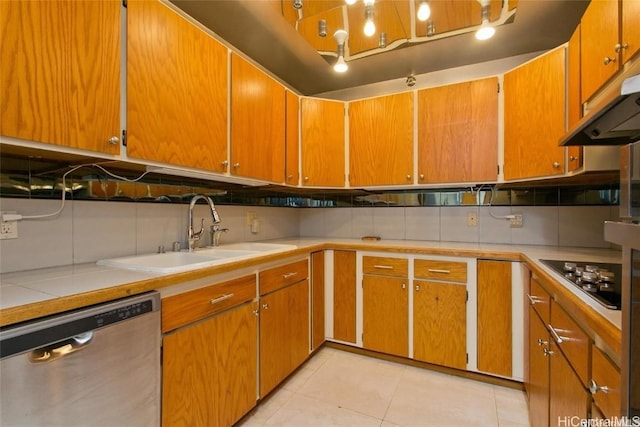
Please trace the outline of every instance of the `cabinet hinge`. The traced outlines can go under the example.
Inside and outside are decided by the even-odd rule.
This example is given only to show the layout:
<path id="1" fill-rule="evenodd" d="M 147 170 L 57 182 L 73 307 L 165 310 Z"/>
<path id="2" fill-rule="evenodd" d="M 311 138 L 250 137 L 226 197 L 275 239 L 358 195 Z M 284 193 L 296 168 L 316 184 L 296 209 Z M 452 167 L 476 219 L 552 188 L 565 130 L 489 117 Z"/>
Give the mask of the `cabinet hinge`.
<path id="1" fill-rule="evenodd" d="M 497 165 L 497 175 L 501 174 L 500 173 L 500 165 Z"/>
<path id="2" fill-rule="evenodd" d="M 468 365 L 469 361 L 469 356 L 467 352 L 466 354 L 466 362 Z"/>
<path id="3" fill-rule="evenodd" d="M 127 8 L 127 1 L 129 0 L 122 0 L 122 3 L 123 7 Z"/>
<path id="4" fill-rule="evenodd" d="M 163 348 L 161 345 L 160 350 L 160 364 L 162 367 L 163 363 L 163 357 L 164 351 L 163 353 Z"/>
<path id="5" fill-rule="evenodd" d="M 127 132 L 128 131 L 124 130 L 122 132 L 122 144 L 125 148 L 127 146 L 127 142 L 126 135 L 127 137 Z"/>
<path id="6" fill-rule="evenodd" d="M 465 302 L 468 302 L 469 298 L 468 290 L 467 292 L 466 290 L 466 295 Z"/>
<path id="7" fill-rule="evenodd" d="M 497 93 L 500 93 L 500 83 L 497 83 Z"/>

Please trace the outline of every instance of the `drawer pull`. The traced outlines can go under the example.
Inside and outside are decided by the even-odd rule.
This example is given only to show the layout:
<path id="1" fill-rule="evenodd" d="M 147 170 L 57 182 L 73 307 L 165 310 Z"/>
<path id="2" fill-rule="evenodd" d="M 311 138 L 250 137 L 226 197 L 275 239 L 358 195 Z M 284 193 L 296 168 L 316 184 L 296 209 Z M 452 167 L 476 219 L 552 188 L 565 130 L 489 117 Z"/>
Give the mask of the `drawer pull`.
<path id="1" fill-rule="evenodd" d="M 530 300 L 530 304 L 533 305 L 537 304 L 538 303 L 542 303 L 543 301 L 544 300 L 539 297 L 530 295 L 527 295 L 528 299 Z"/>
<path id="2" fill-rule="evenodd" d="M 377 269 L 383 269 L 392 270 L 393 268 L 393 266 L 383 265 L 374 265 L 373 267 Z"/>
<path id="3" fill-rule="evenodd" d="M 435 273 L 450 274 L 450 270 L 440 269 L 431 269 L 431 268 L 427 270 L 430 272 Z"/>
<path id="4" fill-rule="evenodd" d="M 283 274 L 283 278 L 285 279 L 289 279 L 297 275 L 299 273 L 295 272 L 289 272 L 291 273 L 287 273 Z"/>
<path id="5" fill-rule="evenodd" d="M 232 294 L 226 294 L 224 295 L 210 300 L 210 303 L 213 305 L 229 299 L 234 297 L 234 293 L 230 293 Z"/>
<path id="6" fill-rule="evenodd" d="M 549 323 L 548 327 L 556 342 L 556 343 L 560 344 L 564 342 L 570 340 L 566 337 L 560 336 L 555 328 L 553 328 Z"/>
<path id="7" fill-rule="evenodd" d="M 594 379 L 589 380 L 589 390 L 592 395 L 594 395 L 599 391 L 604 392 L 602 393 L 608 394 L 609 390 L 610 389 L 606 386 L 598 386 Z"/>

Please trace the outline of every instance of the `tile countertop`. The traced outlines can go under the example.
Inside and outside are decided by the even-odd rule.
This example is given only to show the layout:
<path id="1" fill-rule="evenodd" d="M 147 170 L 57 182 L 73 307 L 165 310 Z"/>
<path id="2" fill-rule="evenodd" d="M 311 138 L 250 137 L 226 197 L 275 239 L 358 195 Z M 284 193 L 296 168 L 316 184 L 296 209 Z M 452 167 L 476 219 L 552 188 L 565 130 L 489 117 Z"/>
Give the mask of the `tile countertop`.
<path id="1" fill-rule="evenodd" d="M 573 284 L 541 263 L 539 259 L 571 260 L 601 262 L 621 262 L 621 251 L 603 249 L 492 244 L 398 240 L 364 241 L 357 239 L 323 239 L 301 238 L 273 240 L 269 243 L 284 243 L 296 245 L 298 249 L 271 255 L 262 255 L 250 260 L 232 262 L 223 265 L 177 274 L 160 274 L 100 266 L 94 263 L 72 265 L 1 274 L 0 279 L 0 327 L 9 324 L 155 289 L 161 288 L 261 264 L 320 249 L 345 249 L 431 255 L 462 256 L 511 260 L 516 261 L 523 260 L 532 264 L 563 285 L 579 299 L 619 329 L 621 322 L 621 311 L 606 309 L 576 288 Z"/>

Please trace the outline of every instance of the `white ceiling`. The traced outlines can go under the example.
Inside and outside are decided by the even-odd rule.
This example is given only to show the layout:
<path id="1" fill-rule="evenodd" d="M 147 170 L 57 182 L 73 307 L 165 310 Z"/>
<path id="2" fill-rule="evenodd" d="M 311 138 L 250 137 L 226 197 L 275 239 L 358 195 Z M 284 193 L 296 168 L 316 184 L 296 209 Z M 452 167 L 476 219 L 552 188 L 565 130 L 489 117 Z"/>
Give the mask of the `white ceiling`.
<path id="1" fill-rule="evenodd" d="M 422 74 L 541 51 L 556 47 L 568 41 L 588 4 L 589 0 L 519 0 L 514 22 L 498 27 L 496 34 L 492 39 L 482 42 L 475 39 L 473 33 L 462 34 L 351 61 L 347 72 L 343 74 L 334 73 L 331 65 L 312 48 L 271 6 L 258 0 L 170 0 L 174 4 L 290 86 L 304 95 L 314 95 Z"/>

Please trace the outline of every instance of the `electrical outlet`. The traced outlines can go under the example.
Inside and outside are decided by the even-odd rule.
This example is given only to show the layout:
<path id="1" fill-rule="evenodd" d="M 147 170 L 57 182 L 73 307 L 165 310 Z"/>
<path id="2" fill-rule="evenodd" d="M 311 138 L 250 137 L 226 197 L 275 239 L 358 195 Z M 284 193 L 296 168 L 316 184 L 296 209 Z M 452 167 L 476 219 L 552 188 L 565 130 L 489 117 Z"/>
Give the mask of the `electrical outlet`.
<path id="1" fill-rule="evenodd" d="M 467 219 L 467 226 L 470 227 L 476 227 L 477 225 L 477 214 L 474 212 L 468 212 Z"/>
<path id="2" fill-rule="evenodd" d="M 523 225 L 523 215 L 521 214 L 517 214 L 513 215 L 513 218 L 510 218 L 510 227 L 513 228 L 521 228 Z"/>
<path id="3" fill-rule="evenodd" d="M 0 239 L 18 239 L 18 221 L 1 221 L 0 230 Z"/>

